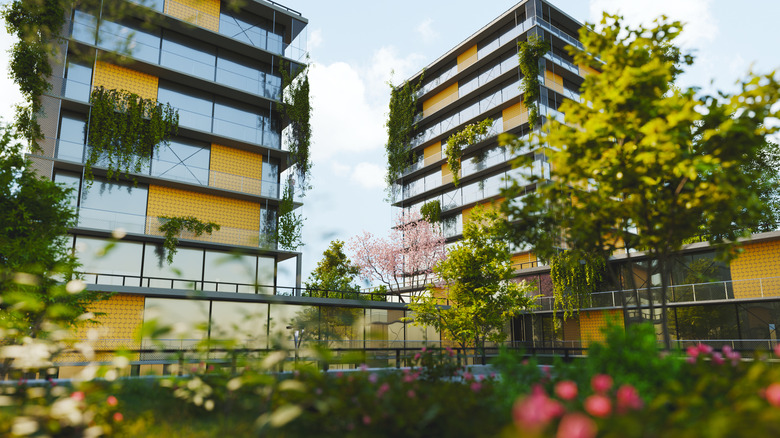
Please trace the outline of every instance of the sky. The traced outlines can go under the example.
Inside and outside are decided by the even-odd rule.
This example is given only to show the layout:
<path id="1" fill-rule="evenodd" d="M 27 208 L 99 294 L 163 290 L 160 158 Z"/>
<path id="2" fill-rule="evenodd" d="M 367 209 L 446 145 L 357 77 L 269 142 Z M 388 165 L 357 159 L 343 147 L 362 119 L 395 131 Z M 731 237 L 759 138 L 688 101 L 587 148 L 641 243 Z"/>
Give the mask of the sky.
<path id="1" fill-rule="evenodd" d="M 303 231 L 303 280 L 307 279 L 332 239 L 347 241 L 365 230 L 380 236 L 387 235 L 392 222 L 393 211 L 385 198 L 385 122 L 388 110 L 389 82 L 396 84 L 416 73 L 516 4 L 516 0 L 491 0 L 479 2 L 461 0 L 391 1 L 341 0 L 277 0 L 282 4 L 300 12 L 310 21 L 307 30 L 311 66 L 310 77 L 312 109 L 312 189 L 305 195 L 302 213 L 306 218 Z M 661 15 L 687 23 L 679 43 L 696 56 L 696 63 L 681 79 L 680 86 L 697 86 L 710 93 L 716 90 L 736 91 L 736 82 L 751 70 L 760 74 L 780 69 L 780 34 L 776 30 L 780 16 L 780 2 L 769 0 L 745 0 L 738 2 L 722 0 L 552 0 L 552 4 L 581 22 L 599 22 L 603 11 L 622 14 L 630 24 L 648 24 Z M 2 28 L 0 36 L 0 91 L 0 117 L 7 121 L 13 117 L 13 103 L 22 100 L 12 81 L 7 78 L 7 51 L 13 42 Z M 294 263 L 286 262 L 279 265 L 278 286 L 294 286 Z"/>

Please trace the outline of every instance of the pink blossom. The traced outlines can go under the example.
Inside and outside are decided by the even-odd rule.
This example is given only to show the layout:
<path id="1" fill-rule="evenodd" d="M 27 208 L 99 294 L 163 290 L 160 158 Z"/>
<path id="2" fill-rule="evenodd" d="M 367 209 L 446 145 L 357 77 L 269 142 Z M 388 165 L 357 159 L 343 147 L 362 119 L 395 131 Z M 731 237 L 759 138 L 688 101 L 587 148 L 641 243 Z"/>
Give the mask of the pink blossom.
<path id="1" fill-rule="evenodd" d="M 377 374 L 373 373 L 369 375 L 368 379 L 370 383 L 374 384 L 377 382 L 378 378 Z"/>
<path id="2" fill-rule="evenodd" d="M 611 377 L 605 374 L 599 374 L 594 376 L 591 380 L 591 384 L 592 388 L 595 392 L 600 394 L 606 392 L 612 387 L 613 381 Z"/>
<path id="3" fill-rule="evenodd" d="M 454 355 L 454 351 L 449 347 L 446 347 L 445 349 L 448 355 L 451 357 Z"/>
<path id="4" fill-rule="evenodd" d="M 119 412 L 115 412 L 113 415 L 113 419 L 115 422 L 119 422 L 123 421 L 123 417 L 122 413 Z"/>
<path id="5" fill-rule="evenodd" d="M 403 381 L 406 383 L 410 383 L 416 380 L 416 375 L 414 374 L 408 374 L 403 377 Z"/>
<path id="6" fill-rule="evenodd" d="M 364 415 L 362 419 L 364 425 L 368 425 L 371 424 L 371 417 L 367 415 Z"/>
<path id="7" fill-rule="evenodd" d="M 482 386 L 482 385 L 480 382 L 476 381 L 470 385 L 471 390 L 476 393 L 480 391 Z"/>
<path id="8" fill-rule="evenodd" d="M 365 363 L 360 365 L 360 370 L 365 372 L 366 371 L 368 370 L 368 367 Z"/>
<path id="9" fill-rule="evenodd" d="M 410 389 L 410 390 L 407 391 L 407 397 L 410 398 L 415 398 L 416 396 L 416 395 L 415 391 Z"/>
<path id="10" fill-rule="evenodd" d="M 553 419 L 563 414 L 564 410 L 560 402 L 549 398 L 544 392 L 540 385 L 536 385 L 529 396 L 517 400 L 514 405 L 512 410 L 514 422 L 518 427 L 538 430 L 543 428 Z"/>
<path id="11" fill-rule="evenodd" d="M 638 392 L 633 386 L 624 383 L 617 391 L 616 397 L 617 403 L 617 409 L 619 413 L 624 413 L 630 410 L 637 410 L 642 408 L 643 404 Z"/>
<path id="12" fill-rule="evenodd" d="M 555 392 L 558 397 L 564 400 L 571 400 L 577 397 L 578 392 L 578 388 L 576 383 L 572 381 L 561 381 L 555 385 Z"/>
<path id="13" fill-rule="evenodd" d="M 774 349 L 774 353 L 776 357 L 780 357 L 780 343 L 779 343 L 775 345 Z"/>
<path id="14" fill-rule="evenodd" d="M 696 362 L 696 358 L 692 356 L 688 356 L 686 359 L 686 362 L 690 364 L 695 364 Z"/>
<path id="15" fill-rule="evenodd" d="M 688 346 L 686 350 L 688 357 L 697 358 L 700 352 L 699 349 L 695 346 Z"/>
<path id="16" fill-rule="evenodd" d="M 714 352 L 712 355 L 712 362 L 717 365 L 721 365 L 726 362 L 725 361 L 722 354 L 718 352 Z"/>
<path id="17" fill-rule="evenodd" d="M 725 345 L 722 347 L 722 351 L 724 355 L 724 356 L 729 357 L 733 350 L 732 350 L 731 346 L 727 345 Z"/>
<path id="18" fill-rule="evenodd" d="M 336 377 L 338 378 L 342 378 L 344 376 L 343 372 L 340 372 L 340 371 L 336 373 Z"/>
<path id="19" fill-rule="evenodd" d="M 540 367 L 546 378 L 552 377 L 551 376 L 551 366 L 547 365 L 543 365 Z"/>
<path id="20" fill-rule="evenodd" d="M 769 403 L 775 406 L 780 407 L 780 383 L 771 383 L 766 389 L 765 393 L 765 397 Z"/>
<path id="21" fill-rule="evenodd" d="M 470 372 L 466 371 L 462 374 L 463 381 L 470 381 L 473 377 L 473 376 Z"/>
<path id="22" fill-rule="evenodd" d="M 427 347 L 423 346 L 421 349 L 421 352 L 424 353 L 427 351 Z"/>
<path id="23" fill-rule="evenodd" d="M 703 354 L 708 354 L 712 353 L 713 349 L 710 345 L 700 343 L 697 347 L 700 353 L 701 352 Z"/>
<path id="24" fill-rule="evenodd" d="M 379 398 L 383 398 L 382 397 L 390 388 L 389 384 L 385 382 L 379 388 L 376 395 L 378 399 Z"/>
<path id="25" fill-rule="evenodd" d="M 85 395 L 84 392 L 80 391 L 75 391 L 77 392 L 74 392 L 69 396 L 73 399 L 77 401 L 82 401 L 85 399 Z"/>
<path id="26" fill-rule="evenodd" d="M 419 360 L 421 356 L 420 353 L 416 353 L 414 356 L 414 361 L 418 361 Z"/>
<path id="27" fill-rule="evenodd" d="M 594 421 L 583 414 L 577 413 L 571 413 L 564 416 L 559 425 L 556 437 L 559 438 L 592 438 L 596 436 L 597 431 L 597 427 Z"/>
<path id="28" fill-rule="evenodd" d="M 110 406 L 116 406 L 118 403 L 118 401 L 116 397 L 112 395 L 107 398 L 107 404 Z"/>
<path id="29" fill-rule="evenodd" d="M 588 397 L 585 401 L 585 410 L 589 413 L 594 416 L 603 418 L 608 416 L 611 412 L 612 408 L 610 399 L 603 395 L 596 394 Z"/>

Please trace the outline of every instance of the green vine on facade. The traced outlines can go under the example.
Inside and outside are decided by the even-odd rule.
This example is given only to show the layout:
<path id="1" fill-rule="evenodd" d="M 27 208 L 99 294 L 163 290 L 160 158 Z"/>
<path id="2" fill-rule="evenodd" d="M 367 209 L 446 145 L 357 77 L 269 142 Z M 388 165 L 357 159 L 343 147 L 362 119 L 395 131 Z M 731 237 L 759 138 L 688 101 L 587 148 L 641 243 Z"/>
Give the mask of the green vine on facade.
<path id="1" fill-rule="evenodd" d="M 308 188 L 307 180 L 310 174 L 310 170 L 312 165 L 310 155 L 311 137 L 312 133 L 310 120 L 311 116 L 310 89 L 308 74 L 309 65 L 305 66 L 293 76 L 288 70 L 288 64 L 283 61 L 280 65 L 280 72 L 282 76 L 282 94 L 280 108 L 280 112 L 283 118 L 283 124 L 287 125 L 289 129 L 287 133 L 287 142 L 292 163 L 295 167 L 302 191 Z"/>
<path id="2" fill-rule="evenodd" d="M 487 135 L 489 130 L 493 124 L 493 118 L 487 118 L 477 123 L 467 125 L 461 130 L 449 137 L 446 143 L 445 154 L 447 158 L 448 164 L 453 176 L 453 182 L 456 187 L 459 183 L 459 176 L 461 168 L 461 160 L 463 148 L 475 144 L 484 139 Z"/>
<path id="3" fill-rule="evenodd" d="M 37 119 L 43 108 L 41 96 L 52 88 L 48 78 L 53 74 L 50 59 L 57 53 L 60 40 L 60 31 L 65 22 L 65 9 L 62 0 L 43 0 L 35 2 L 22 0 L 14 0 L 3 8 L 2 15 L 6 25 L 6 30 L 17 38 L 17 43 L 12 47 L 9 66 L 9 75 L 18 86 L 27 103 L 16 107 L 16 127 L 32 146 L 33 150 L 39 149 L 38 142 L 44 137 Z"/>
<path id="4" fill-rule="evenodd" d="M 177 217 L 159 216 L 164 221 L 158 228 L 160 232 L 164 233 L 164 239 L 163 246 L 167 253 L 166 257 L 168 264 L 173 263 L 173 258 L 177 251 L 177 247 L 179 242 L 178 237 L 182 231 L 188 231 L 193 233 L 197 237 L 201 236 L 204 232 L 209 234 L 220 229 L 220 225 L 213 222 L 203 222 L 193 216 Z"/>
<path id="5" fill-rule="evenodd" d="M 420 209 L 420 214 L 424 220 L 430 223 L 441 223 L 441 205 L 439 200 L 434 200 L 424 203 Z"/>
<path id="6" fill-rule="evenodd" d="M 553 285 L 554 303 L 554 311 L 564 311 L 564 320 L 572 316 L 575 311 L 579 311 L 590 298 L 592 293 L 596 291 L 602 280 L 606 267 L 604 259 L 596 255 L 592 255 L 570 250 L 556 254 L 550 261 L 550 274 Z"/>
<path id="7" fill-rule="evenodd" d="M 167 104 L 159 104 L 153 99 L 144 99 L 137 95 L 123 90 L 109 90 L 98 86 L 92 92 L 90 100 L 92 104 L 88 137 L 88 154 L 85 164 L 85 177 L 90 183 L 93 179 L 92 168 L 96 163 L 107 167 L 107 175 L 109 179 L 113 177 L 118 178 L 119 174 L 140 173 L 150 161 L 152 153 L 177 133 L 179 117 L 177 111 Z"/>
<path id="8" fill-rule="evenodd" d="M 539 61 L 550 49 L 550 43 L 544 39 L 534 36 L 530 36 L 526 42 L 519 43 L 519 59 L 520 69 L 523 75 L 522 83 L 522 87 L 524 91 L 523 102 L 528 111 L 529 126 L 533 129 L 537 124 L 539 120 L 539 112 L 538 101 L 540 96 L 539 67 Z"/>
<path id="9" fill-rule="evenodd" d="M 299 247 L 303 246 L 302 239 L 302 230 L 304 219 L 302 215 L 295 213 L 294 209 L 293 192 L 292 184 L 288 182 L 285 186 L 282 198 L 279 205 L 279 218 L 276 230 L 276 240 L 279 246 L 283 249 L 291 251 L 296 251 Z"/>
<path id="10" fill-rule="evenodd" d="M 392 187 L 396 180 L 411 163 L 413 158 L 411 147 L 412 133 L 416 127 L 414 119 L 417 113 L 418 92 L 422 82 L 422 76 L 414 85 L 408 81 L 397 87 L 388 82 L 391 89 L 388 118 L 386 124 L 388 137 L 386 145 L 386 150 L 388 165 L 386 179 L 388 187 Z"/>

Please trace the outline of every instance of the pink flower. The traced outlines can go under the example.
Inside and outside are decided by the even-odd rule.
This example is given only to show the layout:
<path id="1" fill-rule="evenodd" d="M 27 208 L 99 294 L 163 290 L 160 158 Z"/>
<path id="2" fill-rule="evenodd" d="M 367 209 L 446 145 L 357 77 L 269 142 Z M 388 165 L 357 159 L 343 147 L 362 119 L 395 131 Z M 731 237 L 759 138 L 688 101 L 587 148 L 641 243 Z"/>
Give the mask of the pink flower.
<path id="1" fill-rule="evenodd" d="M 780 407 L 780 383 L 771 383 L 766 389 L 765 393 L 765 397 L 769 403 L 775 406 Z"/>
<path id="2" fill-rule="evenodd" d="M 696 362 L 696 358 L 692 356 L 690 356 L 686 358 L 686 362 L 690 364 L 695 364 Z"/>
<path id="3" fill-rule="evenodd" d="M 340 372 L 340 371 L 336 373 L 336 377 L 338 378 L 342 378 L 344 376 L 343 372 Z"/>
<path id="4" fill-rule="evenodd" d="M 732 352 L 732 348 L 728 345 L 724 345 L 722 348 L 723 355 L 724 354 L 727 358 Z"/>
<path id="5" fill-rule="evenodd" d="M 712 362 L 717 365 L 721 365 L 726 362 L 725 361 L 722 354 L 718 352 L 714 352 L 712 355 Z"/>
<path id="6" fill-rule="evenodd" d="M 407 393 L 407 397 L 410 398 L 415 398 L 416 396 L 416 394 L 414 390 L 408 390 Z"/>
<path id="7" fill-rule="evenodd" d="M 115 412 L 113 415 L 113 419 L 115 422 L 119 422 L 123 421 L 123 415 L 119 412 Z"/>
<path id="8" fill-rule="evenodd" d="M 697 349 L 698 347 L 699 352 L 703 354 L 708 354 L 712 353 L 713 349 L 710 345 L 704 344 L 698 344 Z"/>
<path id="9" fill-rule="evenodd" d="M 572 381 L 561 381 L 555 385 L 555 392 L 558 397 L 564 400 L 571 400 L 577 397 L 578 391 L 577 384 Z"/>
<path id="10" fill-rule="evenodd" d="M 422 347 L 421 350 L 422 353 L 425 353 L 427 351 L 427 347 Z"/>
<path id="11" fill-rule="evenodd" d="M 559 438 L 591 438 L 596 437 L 597 427 L 594 421 L 583 414 L 577 413 L 571 413 L 564 416 L 559 425 L 556 437 Z"/>
<path id="12" fill-rule="evenodd" d="M 416 377 L 414 374 L 408 374 L 403 377 L 403 381 L 406 383 L 410 383 L 414 381 Z"/>
<path id="13" fill-rule="evenodd" d="M 374 384 L 377 382 L 378 378 L 377 374 L 373 373 L 369 375 L 368 379 L 370 383 Z"/>
<path id="14" fill-rule="evenodd" d="M 618 412 L 623 413 L 627 412 L 629 410 L 637 410 L 642 408 L 643 404 L 638 392 L 633 386 L 624 383 L 617 391 L 616 397 L 617 401 L 617 408 Z"/>
<path id="15" fill-rule="evenodd" d="M 365 364 L 361 364 L 360 367 L 361 371 L 366 371 L 368 370 L 368 366 L 364 363 Z"/>
<path id="16" fill-rule="evenodd" d="M 85 399 L 85 395 L 84 392 L 80 391 L 75 391 L 77 392 L 74 392 L 69 396 L 73 399 L 77 401 L 82 401 Z"/>
<path id="17" fill-rule="evenodd" d="M 364 415 L 362 419 L 364 425 L 368 425 L 371 424 L 371 417 L 367 415 Z"/>
<path id="18" fill-rule="evenodd" d="M 480 391 L 482 386 L 482 384 L 477 381 L 474 381 L 470 386 L 471 390 L 476 393 Z"/>
<path id="19" fill-rule="evenodd" d="M 774 353 L 776 357 L 780 357 L 780 343 L 778 343 L 774 348 Z"/>
<path id="20" fill-rule="evenodd" d="M 470 381 L 473 377 L 473 376 L 470 372 L 466 371 L 465 371 L 462 376 L 463 380 L 466 381 Z"/>
<path id="21" fill-rule="evenodd" d="M 449 347 L 446 347 L 445 349 L 448 355 L 451 357 L 454 355 L 454 351 Z"/>
<path id="22" fill-rule="evenodd" d="M 611 412 L 612 408 L 610 399 L 603 395 L 598 394 L 587 397 L 585 401 L 585 410 L 593 416 L 603 418 L 608 416 Z"/>
<path id="23" fill-rule="evenodd" d="M 376 395 L 378 397 L 376 398 L 381 398 L 390 388 L 389 384 L 385 382 L 379 388 Z"/>
<path id="24" fill-rule="evenodd" d="M 118 403 L 118 401 L 116 397 L 112 395 L 107 398 L 107 404 L 110 406 L 116 406 Z"/>
<path id="25" fill-rule="evenodd" d="M 549 398 L 544 392 L 540 385 L 534 387 L 531 395 L 517 400 L 514 405 L 512 410 L 514 423 L 521 428 L 536 429 L 536 430 L 544 428 L 551 420 L 563 414 L 564 410 L 561 404 L 557 401 Z"/>
<path id="26" fill-rule="evenodd" d="M 420 353 L 416 353 L 414 356 L 414 360 L 417 361 L 420 359 L 421 355 Z"/>
<path id="27" fill-rule="evenodd" d="M 699 354 L 700 353 L 699 349 L 695 346 L 688 346 L 686 350 L 688 357 L 696 358 Z"/>
<path id="28" fill-rule="evenodd" d="M 591 383 L 592 389 L 597 393 L 601 394 L 606 392 L 612 387 L 613 381 L 611 377 L 605 374 L 598 374 L 592 378 Z"/>

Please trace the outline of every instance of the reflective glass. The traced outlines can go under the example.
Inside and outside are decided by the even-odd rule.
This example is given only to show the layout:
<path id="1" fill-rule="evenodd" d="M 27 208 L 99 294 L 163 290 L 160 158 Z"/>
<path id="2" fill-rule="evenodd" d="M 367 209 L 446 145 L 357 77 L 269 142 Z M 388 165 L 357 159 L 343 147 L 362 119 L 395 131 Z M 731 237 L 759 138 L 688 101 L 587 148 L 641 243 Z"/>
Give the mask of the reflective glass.
<path id="1" fill-rule="evenodd" d="M 213 81 L 215 77 L 215 67 L 216 59 L 214 47 L 176 33 L 166 32 L 165 36 L 162 41 L 162 50 L 159 64 L 194 76 Z"/>
<path id="2" fill-rule="evenodd" d="M 98 47 L 128 55 L 134 58 L 156 64 L 159 60 L 160 50 L 160 39 L 159 35 L 153 35 L 146 30 L 142 30 L 139 25 L 120 24 L 104 20 L 100 24 L 98 38 Z"/>
<path id="3" fill-rule="evenodd" d="M 170 343 L 170 347 L 191 347 L 198 341 L 206 338 L 208 334 L 207 330 L 208 326 L 210 302 L 205 300 L 179 299 L 157 298 L 147 297 L 145 301 L 144 318 L 145 323 L 156 318 L 158 326 L 173 328 L 176 337 L 168 339 L 156 339 L 165 343 Z"/>
<path id="4" fill-rule="evenodd" d="M 204 253 L 203 249 L 196 249 L 179 247 L 173 257 L 173 262 L 169 264 L 161 247 L 148 242 L 145 247 L 143 272 L 144 276 L 143 286 L 152 287 L 182 289 L 199 289 L 202 276 L 202 270 Z"/>
<path id="5" fill-rule="evenodd" d="M 65 97 L 85 102 L 89 100 L 91 91 L 92 67 L 88 65 L 84 65 L 80 63 L 68 62 L 66 73 L 66 82 L 63 92 Z"/>
<path id="6" fill-rule="evenodd" d="M 73 189 L 69 197 L 69 204 L 75 214 L 78 202 L 81 179 L 81 175 L 74 173 L 58 170 L 55 173 L 54 181 L 57 183 Z"/>
<path id="7" fill-rule="evenodd" d="M 366 346 L 370 348 L 385 348 L 404 347 L 405 335 L 405 324 L 401 321 L 405 316 L 404 310 L 379 309 L 365 309 L 365 330 Z"/>
<path id="8" fill-rule="evenodd" d="M 213 301 L 211 312 L 211 339 L 217 339 L 224 340 L 228 339 L 238 341 L 240 345 L 246 348 L 268 348 L 268 303 L 248 303 Z"/>
<path id="9" fill-rule="evenodd" d="M 141 264 L 143 248 L 143 244 L 134 242 L 124 241 L 112 242 L 105 239 L 77 236 L 75 247 L 77 256 L 82 265 L 80 270 L 85 273 L 85 281 L 90 283 L 135 286 L 140 286 Z M 107 251 L 109 244 L 113 246 Z"/>
<path id="10" fill-rule="evenodd" d="M 438 187 L 442 185 L 442 176 L 440 170 L 437 170 L 432 173 L 424 177 L 425 185 L 425 191 L 431 190 Z"/>
<path id="11" fill-rule="evenodd" d="M 505 174 L 501 173 L 487 178 L 484 181 L 484 187 L 483 194 L 485 198 L 496 196 L 500 194 L 500 190 L 504 188 L 503 178 Z"/>
<path id="12" fill-rule="evenodd" d="M 95 44 L 97 25 L 97 20 L 93 15 L 77 10 L 74 13 L 72 33 L 72 37 L 76 40 L 88 44 L 93 45 Z"/>
<path id="13" fill-rule="evenodd" d="M 219 33 L 262 49 L 267 49 L 267 37 L 268 33 L 266 29 L 270 29 L 272 25 L 268 21 L 256 16 L 251 16 L 224 8 L 220 13 L 220 18 Z"/>
<path id="14" fill-rule="evenodd" d="M 263 144 L 263 128 L 267 122 L 267 118 L 259 113 L 258 109 L 239 104 L 238 102 L 231 102 L 223 99 L 216 102 L 214 108 L 214 121 L 213 132 L 217 134 L 223 135 L 258 144 Z"/>
<path id="15" fill-rule="evenodd" d="M 296 330 L 298 334 L 303 340 L 301 345 L 305 345 L 307 341 L 318 339 L 319 323 L 319 308 L 314 306 L 271 304 L 269 311 L 270 316 L 269 321 L 269 333 L 272 347 L 294 348 L 294 336 Z"/>
<path id="16" fill-rule="evenodd" d="M 252 93 L 260 95 L 266 95 L 266 86 L 265 82 L 266 74 L 263 64 L 251 60 L 234 54 L 221 54 L 217 60 L 217 82 Z"/>
<path id="17" fill-rule="evenodd" d="M 164 145 L 153 155 L 151 162 L 152 175 L 165 178 L 189 182 L 202 185 L 208 185 L 209 176 L 210 148 L 207 144 L 181 139 L 175 139 Z"/>
<path id="18" fill-rule="evenodd" d="M 482 181 L 480 181 L 467 185 L 462 188 L 463 192 L 463 203 L 467 204 L 475 202 L 484 198 L 483 194 Z"/>
<path id="19" fill-rule="evenodd" d="M 276 260 L 271 257 L 258 256 L 258 265 L 257 282 L 259 286 L 259 293 L 270 294 L 274 294 L 276 264 Z"/>
<path id="20" fill-rule="evenodd" d="M 223 252 L 207 251 L 205 255 L 204 280 L 203 290 L 226 292 L 255 293 L 255 289 L 254 285 L 256 281 L 256 266 L 257 260 L 256 256 L 242 255 L 234 255 Z"/>
<path id="21" fill-rule="evenodd" d="M 111 230 L 122 228 L 129 232 L 144 233 L 145 229 L 145 219 L 148 189 L 142 183 L 135 186 L 131 183 L 115 182 L 108 182 L 96 178 L 91 186 L 85 186 L 82 191 L 79 213 L 79 226 L 84 227 Z"/>
<path id="22" fill-rule="evenodd" d="M 86 123 L 83 115 L 63 112 L 60 122 L 60 130 L 57 151 L 57 157 L 68 161 L 81 162 L 83 161 L 84 148 L 86 131 Z"/>
<path id="23" fill-rule="evenodd" d="M 169 83 L 161 83 L 158 89 L 158 102 L 163 103 L 168 103 L 173 107 L 179 110 L 179 125 L 205 131 L 211 131 L 213 109 L 212 96 L 195 90 L 177 86 Z"/>
<path id="24" fill-rule="evenodd" d="M 446 211 L 463 205 L 461 190 L 460 188 L 447 192 L 443 194 L 442 211 Z"/>

